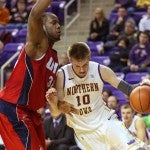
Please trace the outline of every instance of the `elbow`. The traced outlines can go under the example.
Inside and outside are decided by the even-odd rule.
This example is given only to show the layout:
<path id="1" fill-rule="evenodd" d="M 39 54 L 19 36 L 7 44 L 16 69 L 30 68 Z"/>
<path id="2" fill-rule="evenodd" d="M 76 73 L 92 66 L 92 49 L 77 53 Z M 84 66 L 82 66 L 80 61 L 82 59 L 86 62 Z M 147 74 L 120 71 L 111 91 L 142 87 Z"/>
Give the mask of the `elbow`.
<path id="1" fill-rule="evenodd" d="M 29 15 L 30 18 L 35 19 L 39 18 L 40 15 L 37 9 L 33 8 L 30 13 L 30 17 Z"/>
<path id="2" fill-rule="evenodd" d="M 37 19 L 41 18 L 42 15 L 44 11 L 41 9 L 40 8 L 38 5 L 39 4 L 35 4 L 31 10 L 29 17 L 33 19 Z"/>

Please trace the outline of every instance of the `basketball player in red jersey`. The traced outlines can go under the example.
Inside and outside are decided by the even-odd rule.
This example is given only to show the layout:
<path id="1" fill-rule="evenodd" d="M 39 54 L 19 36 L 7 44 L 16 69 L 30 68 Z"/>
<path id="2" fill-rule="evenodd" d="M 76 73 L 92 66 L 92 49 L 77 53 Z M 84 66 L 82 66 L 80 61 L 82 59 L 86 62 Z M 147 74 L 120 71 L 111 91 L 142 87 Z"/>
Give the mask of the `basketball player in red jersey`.
<path id="1" fill-rule="evenodd" d="M 56 78 L 56 74 L 58 67 L 58 63 L 57 52 L 51 48 L 55 42 L 59 41 L 61 32 L 60 29 L 60 25 L 58 19 L 54 14 L 48 13 L 44 13 L 47 8 L 50 4 L 52 0 L 38 0 L 35 4 L 32 9 L 28 19 L 28 27 L 27 38 L 25 46 L 22 50 L 14 69 L 11 75 L 4 88 L 0 92 L 0 135 L 1 135 L 7 150 L 45 150 L 45 139 L 40 116 L 37 112 L 38 109 L 44 106 L 46 101 L 45 94 L 48 88 L 52 87 L 54 83 Z"/>

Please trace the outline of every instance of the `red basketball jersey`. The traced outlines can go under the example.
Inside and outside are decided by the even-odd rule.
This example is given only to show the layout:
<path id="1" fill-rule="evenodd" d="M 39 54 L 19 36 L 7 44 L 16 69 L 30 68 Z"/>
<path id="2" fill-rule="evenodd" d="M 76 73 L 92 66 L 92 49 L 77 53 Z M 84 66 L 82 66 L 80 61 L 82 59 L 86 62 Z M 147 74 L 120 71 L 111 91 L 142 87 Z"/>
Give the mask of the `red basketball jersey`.
<path id="1" fill-rule="evenodd" d="M 56 74 L 58 67 L 58 63 L 57 52 L 51 49 L 48 49 L 48 50 L 42 58 L 38 60 L 34 60 L 27 56 L 27 55 L 24 48 L 21 53 L 9 79 L 5 85 L 5 86 L 0 92 L 0 99 L 2 99 L 5 101 L 15 104 L 26 106 L 30 109 L 35 110 L 39 109 L 40 107 L 44 106 L 46 100 L 45 97 L 46 92 L 49 87 L 52 87 L 56 79 Z"/>

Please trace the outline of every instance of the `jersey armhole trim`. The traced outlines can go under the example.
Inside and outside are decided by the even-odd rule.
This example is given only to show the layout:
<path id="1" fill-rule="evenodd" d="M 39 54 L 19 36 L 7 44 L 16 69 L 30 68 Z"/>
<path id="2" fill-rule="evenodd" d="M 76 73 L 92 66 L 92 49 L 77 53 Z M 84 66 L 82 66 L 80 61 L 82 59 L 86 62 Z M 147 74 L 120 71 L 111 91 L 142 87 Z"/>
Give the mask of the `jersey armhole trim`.
<path id="1" fill-rule="evenodd" d="M 101 66 L 102 65 L 98 64 L 98 72 L 100 77 L 104 84 L 104 82 L 105 82 L 102 77 L 100 72 L 100 68 Z"/>
<path id="2" fill-rule="evenodd" d="M 62 72 L 64 76 L 63 85 L 63 90 L 65 87 L 65 72 L 63 68 L 61 68 Z"/>

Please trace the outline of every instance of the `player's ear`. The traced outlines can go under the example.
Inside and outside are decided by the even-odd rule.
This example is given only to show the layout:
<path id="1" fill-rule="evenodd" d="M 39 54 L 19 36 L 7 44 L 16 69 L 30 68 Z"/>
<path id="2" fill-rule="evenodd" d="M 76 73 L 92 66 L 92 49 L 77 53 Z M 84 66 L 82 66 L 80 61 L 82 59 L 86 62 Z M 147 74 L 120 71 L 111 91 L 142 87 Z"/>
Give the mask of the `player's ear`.
<path id="1" fill-rule="evenodd" d="M 88 58 L 89 62 L 91 60 L 91 56 L 89 54 Z"/>
<path id="2" fill-rule="evenodd" d="M 44 24 L 43 25 L 43 29 L 46 33 L 46 28 Z"/>

